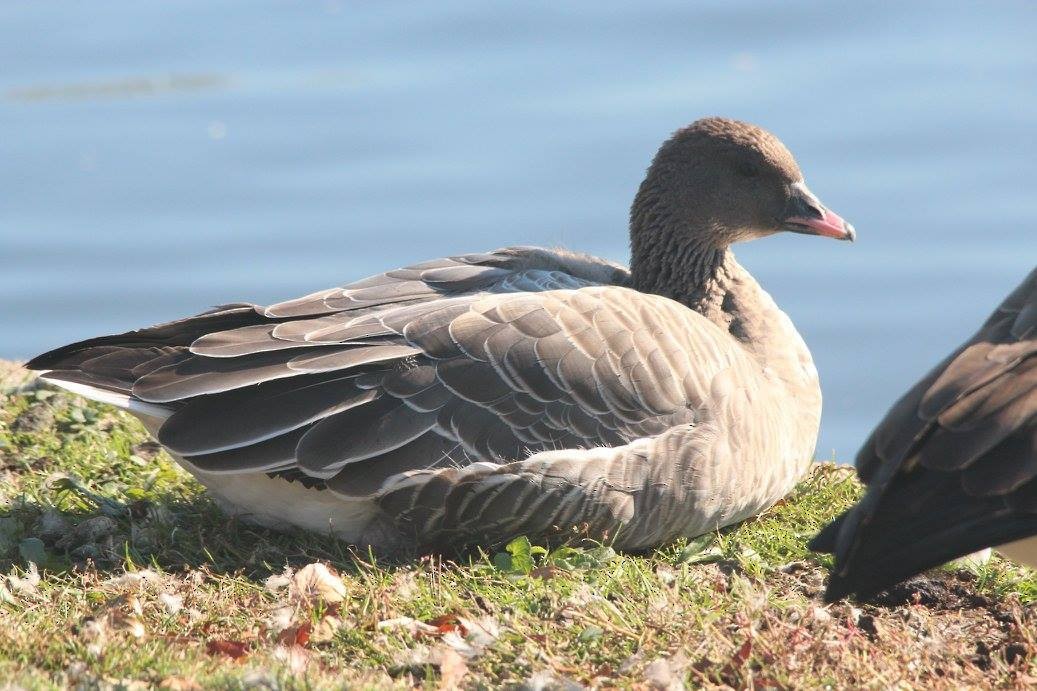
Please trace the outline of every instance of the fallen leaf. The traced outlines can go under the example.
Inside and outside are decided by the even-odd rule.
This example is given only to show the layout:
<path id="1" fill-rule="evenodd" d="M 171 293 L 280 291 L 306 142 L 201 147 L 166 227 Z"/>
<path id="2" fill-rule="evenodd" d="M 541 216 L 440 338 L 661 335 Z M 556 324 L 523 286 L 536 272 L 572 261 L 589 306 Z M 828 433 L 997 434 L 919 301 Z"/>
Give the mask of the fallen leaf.
<path id="1" fill-rule="evenodd" d="M 296 626 L 291 626 L 283 630 L 278 637 L 278 641 L 285 646 L 297 646 L 304 647 L 309 643 L 313 626 L 307 622 Z"/>
<path id="2" fill-rule="evenodd" d="M 86 645 L 87 650 L 93 657 L 98 657 L 103 653 L 106 646 L 108 635 L 108 628 L 107 617 L 96 618 L 88 616 L 83 619 L 75 628 L 75 633 Z"/>
<path id="3" fill-rule="evenodd" d="M 460 624 L 457 616 L 452 614 L 445 614 L 425 622 L 429 626 L 435 628 L 437 633 L 441 635 L 453 632 L 459 632 L 462 636 L 467 633 Z"/>
<path id="4" fill-rule="evenodd" d="M 826 624 L 832 621 L 832 614 L 822 607 L 813 606 L 809 611 L 811 618 L 816 622 L 820 624 Z"/>
<path id="5" fill-rule="evenodd" d="M 135 638 L 139 639 L 144 637 L 146 633 L 145 627 L 137 616 L 124 614 L 120 612 L 116 612 L 111 615 L 112 624 L 115 628 L 126 631 Z"/>
<path id="6" fill-rule="evenodd" d="M 429 647 L 423 644 L 416 645 L 399 650 L 393 655 L 391 661 L 386 670 L 391 677 L 399 677 L 408 674 L 415 677 L 424 677 L 424 669 L 430 665 L 438 665 L 438 653 L 434 653 Z"/>
<path id="7" fill-rule="evenodd" d="M 752 687 L 760 689 L 773 689 L 782 690 L 786 688 L 778 681 L 772 677 L 760 676 L 754 676 L 752 680 Z"/>
<path id="8" fill-rule="evenodd" d="M 253 669 L 242 676 L 242 687 L 248 689 L 266 689 L 273 690 L 282 688 L 282 684 L 274 674 L 265 669 Z"/>
<path id="9" fill-rule="evenodd" d="M 156 637 L 169 644 L 185 645 L 194 644 L 200 642 L 197 638 L 191 636 L 156 634 Z"/>
<path id="10" fill-rule="evenodd" d="M 293 625 L 296 613 L 296 608 L 289 606 L 282 606 L 271 610 L 266 619 L 267 628 L 278 634 L 289 628 Z"/>
<path id="11" fill-rule="evenodd" d="M 629 674 L 634 669 L 640 665 L 645 655 L 645 651 L 643 649 L 639 648 L 635 653 L 627 657 L 621 664 L 619 668 L 619 673 L 623 675 Z"/>
<path id="12" fill-rule="evenodd" d="M 211 655 L 222 655 L 239 661 L 248 655 L 248 647 L 244 642 L 235 640 L 213 639 L 206 643 L 207 652 Z"/>
<path id="13" fill-rule="evenodd" d="M 128 572 L 120 576 L 110 578 L 102 583 L 104 586 L 117 587 L 136 586 L 146 582 L 156 582 L 161 580 L 161 575 L 149 569 L 144 570 Z"/>
<path id="14" fill-rule="evenodd" d="M 739 667 L 743 666 L 750 656 L 752 651 L 752 643 L 751 639 L 747 639 L 735 654 L 731 657 L 731 665 L 735 667 Z"/>
<path id="15" fill-rule="evenodd" d="M 300 600 L 307 602 L 314 599 L 321 599 L 328 603 L 336 603 L 344 601 L 348 593 L 342 579 L 325 565 L 321 563 L 312 563 L 299 570 L 292 578 L 292 592 Z"/>
<path id="16" fill-rule="evenodd" d="M 425 634 L 426 635 L 437 635 L 439 632 L 438 628 L 415 619 L 408 617 L 401 617 L 381 621 L 376 624 L 376 629 L 380 631 L 401 628 L 408 630 L 413 635 Z"/>
<path id="17" fill-rule="evenodd" d="M 148 691 L 150 685 L 144 681 L 130 678 L 125 678 L 105 677 L 103 680 L 104 684 L 103 688 L 119 689 L 125 691 Z"/>
<path id="18" fill-rule="evenodd" d="M 77 525 L 71 533 L 66 532 L 64 536 L 56 542 L 56 546 L 63 548 L 69 548 L 90 543 L 95 543 L 114 533 L 118 530 L 118 523 L 111 517 L 104 515 L 100 515 L 86 519 Z"/>
<path id="19" fill-rule="evenodd" d="M 466 659 L 473 660 L 483 652 L 482 648 L 474 646 L 456 632 L 451 632 L 443 635 L 442 640 L 443 644 Z"/>
<path id="20" fill-rule="evenodd" d="M 690 661 L 681 651 L 671 657 L 662 657 L 655 660 L 647 666 L 644 671 L 645 682 L 652 689 L 671 691 L 683 690 L 685 686 L 683 679 L 685 670 L 690 666 Z"/>
<path id="21" fill-rule="evenodd" d="M 315 643 L 319 643 L 328 641 L 332 639 L 337 631 L 343 626 L 343 621 L 338 617 L 333 615 L 329 615 L 322 618 L 312 629 L 310 636 L 310 640 Z"/>
<path id="22" fill-rule="evenodd" d="M 519 688 L 523 691 L 582 691 L 585 687 L 569 678 L 556 676 L 550 670 L 544 670 L 534 674 L 526 680 Z"/>
<path id="23" fill-rule="evenodd" d="M 292 582 L 293 570 L 286 566 L 284 571 L 280 574 L 275 574 L 270 576 L 265 580 L 264 585 L 267 590 L 273 594 L 276 594 L 290 586 Z"/>
<path id="24" fill-rule="evenodd" d="M 663 564 L 661 564 L 656 567 L 655 572 L 658 579 L 665 586 L 670 587 L 674 585 L 677 579 L 677 573 L 673 568 Z"/>
<path id="25" fill-rule="evenodd" d="M 398 597 L 404 600 L 409 600 L 414 598 L 418 592 L 417 580 L 414 573 L 409 571 L 399 572 L 394 576 L 394 586 Z"/>
<path id="26" fill-rule="evenodd" d="M 14 574 L 13 571 L 6 578 L 12 592 L 19 595 L 26 596 L 32 596 L 37 594 L 40 578 L 36 563 L 30 562 L 28 567 L 24 576 L 20 577 Z M 2 581 L 0 581 L 0 586 L 2 586 Z M 4 578 L 0 575 L 0 579 Z"/>

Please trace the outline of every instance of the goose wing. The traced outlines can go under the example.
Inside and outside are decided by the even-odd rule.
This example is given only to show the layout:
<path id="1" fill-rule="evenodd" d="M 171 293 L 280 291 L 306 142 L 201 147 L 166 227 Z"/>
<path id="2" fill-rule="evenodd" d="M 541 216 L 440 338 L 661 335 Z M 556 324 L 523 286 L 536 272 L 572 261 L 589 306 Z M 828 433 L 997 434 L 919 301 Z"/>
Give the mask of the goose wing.
<path id="1" fill-rule="evenodd" d="M 273 472 L 314 481 L 345 496 L 371 496 L 392 476 L 430 468 L 513 461 L 540 450 L 620 445 L 696 419 L 716 373 L 732 366 L 743 372 L 754 371 L 745 354 L 715 325 L 677 303 L 610 284 L 624 280 L 624 270 L 602 261 L 536 249 L 521 248 L 459 258 L 436 260 L 266 308 L 233 307 L 177 323 L 73 345 L 32 361 L 30 367 L 50 370 L 46 377 L 121 390 L 134 400 L 165 407 L 170 413 L 157 434 L 164 445 L 200 470 L 221 473 Z"/>
<path id="2" fill-rule="evenodd" d="M 618 287 L 591 286 L 532 293 L 475 294 L 380 310 L 355 318 L 339 317 L 339 327 L 350 331 L 350 341 L 337 340 L 322 347 L 267 351 L 227 359 L 196 355 L 136 380 L 133 395 L 150 403 L 167 402 L 179 405 L 159 431 L 159 440 L 189 462 L 211 473 L 293 469 L 325 482 L 331 490 L 351 496 L 373 494 L 392 475 L 435 467 L 519 460 L 536 451 L 619 445 L 694 420 L 716 372 L 743 361 L 718 328 L 675 302 Z M 330 327 L 327 317 L 305 320 L 321 330 Z M 301 330 L 299 320 L 283 324 Z"/>
<path id="3" fill-rule="evenodd" d="M 350 341 L 351 333 L 340 328 L 340 324 L 387 307 L 410 305 L 467 294 L 539 291 L 596 284 L 623 284 L 630 274 L 624 267 L 590 256 L 533 247 L 509 247 L 490 252 L 443 258 L 390 271 L 341 286 L 265 307 L 244 303 L 223 305 L 197 315 L 121 334 L 94 338 L 63 346 L 36 357 L 26 365 L 29 369 L 46 372 L 46 378 L 128 394 L 142 376 L 197 355 L 209 358 L 236 358 L 274 351 L 326 346 Z M 228 361 L 227 369 L 248 365 L 253 363 Z M 275 336 L 274 329 L 296 319 L 300 323 L 284 326 Z M 353 332 L 369 333 L 365 325 Z"/>
<path id="4" fill-rule="evenodd" d="M 937 366 L 897 402 L 865 443 L 857 458 L 858 475 L 869 485 L 865 498 L 816 537 L 811 547 L 836 554 L 836 565 L 827 593 L 832 600 L 852 592 L 869 594 L 927 568 L 987 546 L 1001 544 L 1037 533 L 1037 268 L 1003 302 L 970 340 Z"/>

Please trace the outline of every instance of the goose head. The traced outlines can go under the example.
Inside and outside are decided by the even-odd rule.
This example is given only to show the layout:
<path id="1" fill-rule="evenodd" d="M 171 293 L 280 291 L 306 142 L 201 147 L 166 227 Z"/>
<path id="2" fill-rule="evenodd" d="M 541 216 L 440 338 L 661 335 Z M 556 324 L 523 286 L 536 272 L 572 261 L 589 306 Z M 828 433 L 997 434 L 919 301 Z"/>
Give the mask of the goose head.
<path id="1" fill-rule="evenodd" d="M 699 120 L 678 131 L 661 146 L 650 167 L 634 202 L 631 213 L 632 244 L 636 255 L 639 244 L 666 245 L 672 251 L 677 248 L 723 249 L 733 243 L 762 237 L 785 231 L 851 241 L 855 239 L 854 228 L 822 203 L 806 186 L 802 173 L 792 154 L 776 136 L 753 124 L 721 118 L 712 117 Z"/>

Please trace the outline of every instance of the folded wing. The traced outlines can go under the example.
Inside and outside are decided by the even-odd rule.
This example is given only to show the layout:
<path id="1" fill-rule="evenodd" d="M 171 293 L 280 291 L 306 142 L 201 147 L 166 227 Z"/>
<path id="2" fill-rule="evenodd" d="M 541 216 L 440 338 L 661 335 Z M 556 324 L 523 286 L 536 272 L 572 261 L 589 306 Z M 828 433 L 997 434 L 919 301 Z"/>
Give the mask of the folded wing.
<path id="1" fill-rule="evenodd" d="M 162 443 L 195 467 L 214 473 L 266 472 L 307 478 L 349 497 L 373 495 L 390 476 L 440 467 L 517 461 L 542 450 L 617 446 L 696 419 L 716 372 L 737 363 L 749 372 L 746 357 L 715 325 L 674 302 L 620 287 L 626 271 L 604 261 L 535 249 L 514 248 L 487 254 L 435 260 L 265 308 L 237 305 L 150 329 L 76 344 L 37 358 L 29 367 L 48 370 L 48 378 L 102 387 L 169 412 L 157 435 Z"/>

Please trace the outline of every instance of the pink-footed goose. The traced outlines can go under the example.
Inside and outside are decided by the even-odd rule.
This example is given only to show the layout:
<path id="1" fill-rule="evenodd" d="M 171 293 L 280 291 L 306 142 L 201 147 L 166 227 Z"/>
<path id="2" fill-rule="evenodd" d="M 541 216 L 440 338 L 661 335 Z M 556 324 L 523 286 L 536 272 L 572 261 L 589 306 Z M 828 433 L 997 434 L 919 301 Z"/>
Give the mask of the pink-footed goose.
<path id="1" fill-rule="evenodd" d="M 531 246 L 429 261 L 267 307 L 236 303 L 179 321 L 68 345 L 36 358 L 28 364 L 53 383 L 124 408 L 141 418 L 162 445 L 228 509 L 260 524 L 328 532 L 377 550 L 492 544 L 523 534 L 543 540 L 581 535 L 611 541 L 619 549 L 640 549 L 717 529 L 761 512 L 789 491 L 811 461 L 821 410 L 819 383 L 809 351 L 785 314 L 735 260 L 728 245 L 783 231 L 853 240 L 854 230 L 808 191 L 794 158 L 776 137 L 751 124 L 709 117 L 676 132 L 658 151 L 633 202 L 630 223 L 632 259 L 630 270 L 595 257 Z"/>
<path id="2" fill-rule="evenodd" d="M 858 474 L 869 487 L 862 500 L 819 533 L 810 546 L 817 551 L 835 553 L 835 563 L 825 597 L 832 601 L 851 594 L 869 596 L 924 570 L 991 545 L 1010 558 L 1037 568 L 1037 445 L 1037 272 L 1035 268 L 992 314 L 975 335 L 919 381 L 892 407 L 856 457 Z"/>

